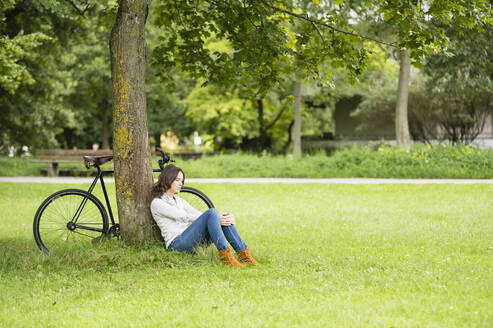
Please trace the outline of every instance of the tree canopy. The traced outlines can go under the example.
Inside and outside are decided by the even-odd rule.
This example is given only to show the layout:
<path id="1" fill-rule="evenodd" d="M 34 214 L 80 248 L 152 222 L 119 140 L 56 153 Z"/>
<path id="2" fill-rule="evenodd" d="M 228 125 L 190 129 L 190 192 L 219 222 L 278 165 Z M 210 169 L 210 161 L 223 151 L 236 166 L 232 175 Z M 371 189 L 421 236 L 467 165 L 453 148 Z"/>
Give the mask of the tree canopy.
<path id="1" fill-rule="evenodd" d="M 184 141 L 195 130 L 210 134 L 200 116 L 202 104 L 192 108 L 190 100 L 198 95 L 216 90 L 215 102 L 209 111 L 228 102 L 228 94 L 239 94 L 244 103 L 240 116 L 251 117 L 242 123 L 214 131 L 222 140 L 235 139 L 228 147 L 247 146 L 239 140 L 255 138 L 261 133 L 267 133 L 280 151 L 289 137 L 292 114 L 285 110 L 271 130 L 262 132 L 257 98 L 263 99 L 265 123 L 268 127 L 290 100 L 288 85 L 294 83 L 294 73 L 299 72 L 308 88 L 303 116 L 307 123 L 303 128 L 304 133 L 317 134 L 319 129 L 330 129 L 331 112 L 337 99 L 347 93 L 360 93 L 383 79 L 374 78 L 375 52 L 391 53 L 400 46 L 410 48 L 415 64 L 423 68 L 434 85 L 451 90 L 473 83 L 468 90 L 478 87 L 486 89 L 490 62 L 487 49 L 491 19 L 491 2 L 480 0 L 465 2 L 456 0 L 440 1 L 281 1 L 180 1 L 154 0 L 146 33 L 151 53 L 147 84 L 149 130 L 154 139 L 169 128 Z M 88 0 L 28 1 L 10 0 L 1 2 L 0 14 L 0 93 L 2 140 L 10 144 L 37 147 L 89 147 L 95 142 L 108 147 L 111 141 L 111 100 L 109 56 L 109 32 L 116 16 L 117 0 L 98 1 Z M 464 58 L 477 58 L 472 69 L 458 69 L 469 65 Z M 444 76 L 463 76 L 467 73 L 468 78 L 449 79 L 445 84 Z M 453 80 L 466 82 L 452 87 Z M 444 50 L 446 55 L 439 55 L 439 50 Z"/>

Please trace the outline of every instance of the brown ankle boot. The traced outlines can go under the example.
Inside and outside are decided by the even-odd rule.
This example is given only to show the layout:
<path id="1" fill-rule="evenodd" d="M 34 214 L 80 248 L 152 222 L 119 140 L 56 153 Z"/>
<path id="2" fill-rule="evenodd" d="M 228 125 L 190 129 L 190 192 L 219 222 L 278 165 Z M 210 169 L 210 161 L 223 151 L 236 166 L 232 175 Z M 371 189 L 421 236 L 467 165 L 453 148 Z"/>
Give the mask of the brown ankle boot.
<path id="1" fill-rule="evenodd" d="M 248 248 L 244 250 L 238 252 L 238 257 L 240 261 L 241 262 L 253 265 L 258 265 L 259 263 L 252 257 Z"/>
<path id="2" fill-rule="evenodd" d="M 225 250 L 220 250 L 219 253 L 220 259 L 223 264 L 227 266 L 231 266 L 237 268 L 242 268 L 243 266 L 242 264 L 237 261 L 229 249 Z"/>

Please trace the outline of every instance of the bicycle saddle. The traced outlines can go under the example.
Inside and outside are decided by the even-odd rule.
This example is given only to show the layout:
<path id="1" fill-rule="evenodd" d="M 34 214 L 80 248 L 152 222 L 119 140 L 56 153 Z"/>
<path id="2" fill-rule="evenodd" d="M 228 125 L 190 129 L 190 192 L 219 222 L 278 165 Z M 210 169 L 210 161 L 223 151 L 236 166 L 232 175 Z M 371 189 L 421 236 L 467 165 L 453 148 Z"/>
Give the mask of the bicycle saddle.
<path id="1" fill-rule="evenodd" d="M 92 163 L 97 166 L 99 166 L 103 164 L 112 160 L 113 158 L 113 156 L 111 155 L 109 156 L 83 156 L 83 158 L 84 160 Z"/>

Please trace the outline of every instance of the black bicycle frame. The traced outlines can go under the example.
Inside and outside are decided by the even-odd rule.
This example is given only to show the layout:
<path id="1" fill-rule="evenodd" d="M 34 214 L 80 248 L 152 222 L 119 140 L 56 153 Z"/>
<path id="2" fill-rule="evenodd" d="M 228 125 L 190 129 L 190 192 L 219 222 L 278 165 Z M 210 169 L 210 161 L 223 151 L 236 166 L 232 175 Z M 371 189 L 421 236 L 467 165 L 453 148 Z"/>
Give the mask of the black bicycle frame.
<path id="1" fill-rule="evenodd" d="M 101 170 L 99 166 L 95 166 L 98 172 L 96 176 L 88 190 L 88 194 L 92 194 L 93 191 L 99 179 L 100 180 L 108 211 L 111 221 L 112 226 L 116 225 L 114 218 L 111 207 L 109 199 L 104 182 L 103 175 L 108 174 L 113 174 L 115 170 Z M 87 202 L 88 198 L 89 197 L 85 197 L 83 201 L 79 206 L 72 220 L 73 223 L 76 224 L 82 210 Z M 102 230 L 98 229 L 84 226 L 78 226 L 79 228 L 83 228 L 87 230 L 100 231 Z M 161 169 L 153 169 L 153 172 L 161 172 Z"/>

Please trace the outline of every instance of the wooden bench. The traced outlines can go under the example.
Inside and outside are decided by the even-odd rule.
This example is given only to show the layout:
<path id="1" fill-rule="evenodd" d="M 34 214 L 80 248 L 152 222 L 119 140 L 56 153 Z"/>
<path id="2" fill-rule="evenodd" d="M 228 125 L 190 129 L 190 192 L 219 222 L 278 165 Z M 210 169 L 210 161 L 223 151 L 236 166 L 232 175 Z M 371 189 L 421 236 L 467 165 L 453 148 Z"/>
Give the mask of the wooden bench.
<path id="1" fill-rule="evenodd" d="M 112 149 L 91 150 L 93 149 L 37 149 L 35 159 L 31 160 L 33 162 L 42 162 L 50 164 L 47 169 L 47 175 L 52 176 L 58 176 L 60 172 L 59 163 L 65 163 L 76 162 L 83 163 L 83 156 L 102 156 L 113 155 Z"/>

